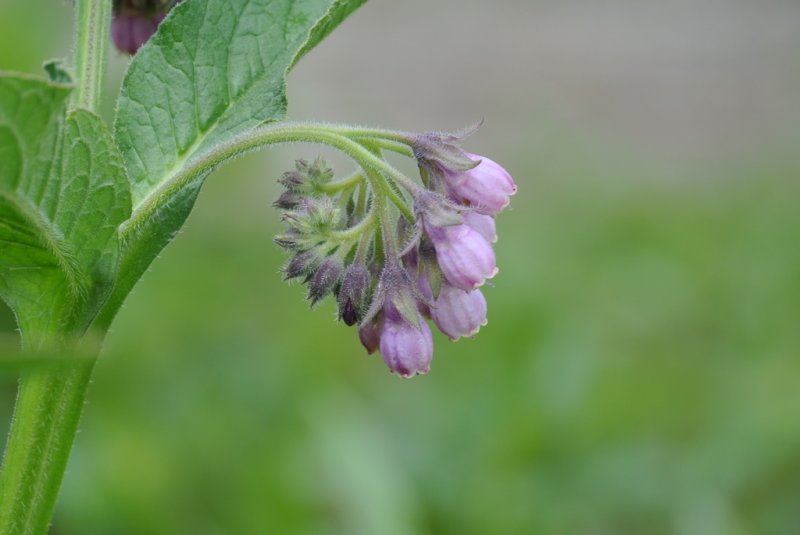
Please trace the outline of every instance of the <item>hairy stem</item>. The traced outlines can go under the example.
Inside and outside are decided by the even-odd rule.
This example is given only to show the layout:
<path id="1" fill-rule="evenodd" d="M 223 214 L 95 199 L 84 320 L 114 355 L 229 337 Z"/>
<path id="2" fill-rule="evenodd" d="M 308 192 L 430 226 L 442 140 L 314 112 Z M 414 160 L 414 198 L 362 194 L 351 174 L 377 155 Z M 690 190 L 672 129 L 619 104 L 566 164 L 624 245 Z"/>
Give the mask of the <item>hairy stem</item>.
<path id="1" fill-rule="evenodd" d="M 37 535 L 46 533 L 50 523 L 61 483 L 81 415 L 99 345 L 92 347 L 90 358 L 70 360 L 65 365 L 28 369 L 22 372 L 10 431 L 0 474 L 0 535 L 32 534 Z M 75 63 L 77 83 L 70 106 L 98 112 L 105 65 L 111 5 L 111 0 L 76 0 L 75 33 Z M 36 350 L 46 343 L 62 339 L 63 333 L 40 333 L 38 342 L 31 349 Z"/>
<path id="2" fill-rule="evenodd" d="M 46 534 L 83 406 L 94 363 L 94 358 L 65 366 L 30 370 L 22 373 L 12 427 L 5 453 L 2 477 L 0 481 L 0 535 Z"/>
<path id="3" fill-rule="evenodd" d="M 75 27 L 75 67 L 78 79 L 74 93 L 72 104 L 74 108 L 82 108 L 96 112 L 99 106 L 106 61 L 111 9 L 112 2 L 108 0 L 78 0 L 76 4 Z"/>

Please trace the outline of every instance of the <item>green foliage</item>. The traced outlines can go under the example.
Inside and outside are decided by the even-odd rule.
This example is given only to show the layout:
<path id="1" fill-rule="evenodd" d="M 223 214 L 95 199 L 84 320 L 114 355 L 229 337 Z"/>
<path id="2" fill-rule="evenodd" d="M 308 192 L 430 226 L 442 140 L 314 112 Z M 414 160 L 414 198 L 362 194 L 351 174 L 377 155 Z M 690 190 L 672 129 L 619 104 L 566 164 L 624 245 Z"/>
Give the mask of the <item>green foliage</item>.
<path id="1" fill-rule="evenodd" d="M 189 184 L 167 198 L 159 197 L 175 176 L 214 148 L 261 124 L 282 119 L 286 112 L 285 76 L 290 67 L 365 0 L 278 0 L 220 0 L 205 2 L 184 2 L 174 10 L 151 41 L 142 48 L 132 61 L 122 86 L 115 125 L 115 133 L 130 178 L 135 209 L 155 200 L 159 203 L 146 222 L 137 222 L 126 242 L 119 283 L 109 304 L 108 315 L 113 315 L 121 302 L 152 261 L 180 228 L 194 205 L 200 186 L 212 169 L 202 169 Z"/>
<path id="2" fill-rule="evenodd" d="M 13 309 L 27 348 L 15 413 L 0 472 L 0 532 L 4 534 L 47 532 L 92 371 L 95 358 L 70 360 L 62 367 L 37 359 L 53 347 L 69 352 L 87 331 L 104 336 L 118 308 L 146 268 L 179 229 L 191 209 L 202 181 L 220 161 L 197 163 L 203 155 L 263 123 L 283 118 L 285 111 L 285 75 L 290 66 L 363 1 L 303 0 L 195 0 L 182 3 L 132 62 L 119 99 L 114 139 L 94 112 L 98 107 L 105 69 L 110 3 L 106 0 L 79 0 L 76 4 L 76 86 L 58 61 L 44 64 L 49 80 L 0 73 L 0 295 Z M 188 167 L 194 169 L 186 183 L 168 190 L 170 183 Z M 148 207 L 144 217 L 133 218 L 143 206 Z M 96 356 L 100 344 L 94 344 L 89 354 Z M 2 359 L 3 366 L 14 362 L 14 357 Z M 73 89 L 71 107 L 66 101 Z"/>
<path id="3" fill-rule="evenodd" d="M 115 145 L 99 118 L 84 110 L 66 113 L 69 93 L 68 75 L 56 61 L 45 64 L 52 82 L 4 74 L 0 81 L 0 254 L 0 294 L 16 312 L 22 332 L 33 337 L 55 332 L 80 334 L 88 327 L 115 288 L 99 321 L 106 327 L 136 281 L 183 224 L 210 169 L 199 169 L 191 183 L 167 196 L 162 190 L 175 176 L 210 150 L 263 123 L 283 119 L 286 110 L 285 75 L 289 68 L 365 0 L 308 0 L 302 1 L 236 0 L 189 1 L 179 5 L 151 41 L 133 59 L 121 89 L 115 126 Z M 121 242 L 117 230 L 133 210 L 149 202 L 157 205 L 148 219 L 133 226 Z"/>
<path id="4" fill-rule="evenodd" d="M 329 14 L 330 5 L 339 10 L 350 3 L 321 0 L 292 1 L 250 0 L 220 1 L 188 2 L 177 7 L 155 37 L 134 58 L 125 78 L 119 100 L 115 131 L 130 176 L 135 204 L 139 204 L 187 163 L 216 145 L 265 122 L 281 119 L 285 115 L 286 104 L 284 75 L 299 53 L 319 32 L 309 35 L 320 20 L 342 20 Z"/>
<path id="5" fill-rule="evenodd" d="M 82 331 L 108 295 L 115 278 L 118 249 L 117 226 L 130 215 L 130 197 L 120 157 L 110 135 L 98 117 L 84 110 L 66 113 L 66 101 L 70 92 L 68 87 L 33 78 L 5 74 L 0 77 L 0 294 L 16 312 L 23 334 L 35 339 L 48 333 Z"/>

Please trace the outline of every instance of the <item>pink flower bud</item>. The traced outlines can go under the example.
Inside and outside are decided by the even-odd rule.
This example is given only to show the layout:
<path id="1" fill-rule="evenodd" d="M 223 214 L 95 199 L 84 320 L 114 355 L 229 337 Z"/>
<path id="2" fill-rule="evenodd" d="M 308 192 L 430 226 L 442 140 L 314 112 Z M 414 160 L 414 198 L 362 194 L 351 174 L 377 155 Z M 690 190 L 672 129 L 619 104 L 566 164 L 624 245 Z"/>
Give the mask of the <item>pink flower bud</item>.
<path id="1" fill-rule="evenodd" d="M 338 297 L 338 303 L 339 317 L 344 321 L 346 325 L 351 326 L 360 320 L 363 314 L 365 306 L 365 302 L 370 286 L 370 277 L 366 266 L 360 262 L 353 262 L 346 270 L 343 276 L 341 286 Z"/>
<path id="2" fill-rule="evenodd" d="M 494 215 L 509 205 L 511 196 L 516 193 L 517 188 L 510 174 L 496 162 L 484 157 L 468 153 L 469 157 L 482 161 L 476 167 L 465 171 L 445 173 L 445 179 L 452 195 L 460 199 L 466 200 L 477 212 L 487 215 Z"/>
<path id="3" fill-rule="evenodd" d="M 465 224 L 442 227 L 435 227 L 425 222 L 425 229 L 434 245 L 439 266 L 446 280 L 454 287 L 467 291 L 480 287 L 485 281 L 497 274 L 496 259 L 490 243 L 479 233 L 471 227 Z"/>
<path id="4" fill-rule="evenodd" d="M 496 226 L 494 217 L 475 212 L 467 211 L 462 214 L 463 219 L 465 224 L 471 227 L 481 234 L 485 239 L 491 243 L 497 242 Z"/>
<path id="5" fill-rule="evenodd" d="M 433 343 L 432 334 L 429 327 L 423 318 L 419 318 L 419 329 L 407 321 L 390 304 L 386 304 L 384 321 L 380 336 L 380 350 L 383 360 L 392 372 L 405 378 L 411 377 L 417 374 L 424 374 L 428 372 L 433 352 Z"/>
<path id="6" fill-rule="evenodd" d="M 359 340 L 370 355 L 378 349 L 380 342 L 380 322 L 375 322 L 371 320 L 360 325 L 358 329 Z"/>
<path id="7" fill-rule="evenodd" d="M 427 276 L 423 271 L 417 279 L 417 288 L 420 293 L 428 303 L 433 303 L 432 289 Z M 418 310 L 425 318 L 431 318 L 431 311 L 429 306 L 423 300 L 417 300 L 417 306 Z"/>
<path id="8" fill-rule="evenodd" d="M 432 318 L 438 328 L 452 340 L 475 335 L 487 322 L 487 306 L 485 298 L 479 289 L 464 291 L 444 283 L 431 311 Z"/>

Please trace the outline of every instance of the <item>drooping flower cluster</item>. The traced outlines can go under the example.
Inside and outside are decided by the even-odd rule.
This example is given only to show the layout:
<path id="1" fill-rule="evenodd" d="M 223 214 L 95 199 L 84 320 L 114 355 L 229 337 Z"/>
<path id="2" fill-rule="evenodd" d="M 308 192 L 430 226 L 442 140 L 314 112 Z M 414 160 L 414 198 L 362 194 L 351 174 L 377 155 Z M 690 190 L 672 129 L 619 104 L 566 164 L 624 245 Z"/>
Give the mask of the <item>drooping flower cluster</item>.
<path id="1" fill-rule="evenodd" d="M 294 255 L 283 269 L 286 280 L 301 278 L 308 286 L 308 298 L 313 305 L 331 293 L 337 298 L 339 318 L 348 326 L 357 325 L 360 341 L 370 354 L 378 350 L 391 371 L 405 378 L 428 372 L 433 352 L 433 337 L 425 318 L 430 319 L 450 340 L 474 336 L 487 321 L 487 304 L 480 287 L 498 273 L 492 243 L 496 242 L 495 216 L 507 207 L 517 188 L 508 172 L 490 159 L 465 152 L 456 145 L 461 136 L 435 133 L 412 135 L 388 132 L 340 129 L 337 134 L 361 168 L 350 177 L 333 181 L 333 173 L 320 158 L 311 163 L 299 159 L 295 170 L 285 173 L 279 182 L 286 188 L 274 205 L 282 210 L 286 231 L 274 240 Z M 415 158 L 420 170 L 420 183 L 406 177 L 382 159 L 382 150 L 391 150 Z"/>

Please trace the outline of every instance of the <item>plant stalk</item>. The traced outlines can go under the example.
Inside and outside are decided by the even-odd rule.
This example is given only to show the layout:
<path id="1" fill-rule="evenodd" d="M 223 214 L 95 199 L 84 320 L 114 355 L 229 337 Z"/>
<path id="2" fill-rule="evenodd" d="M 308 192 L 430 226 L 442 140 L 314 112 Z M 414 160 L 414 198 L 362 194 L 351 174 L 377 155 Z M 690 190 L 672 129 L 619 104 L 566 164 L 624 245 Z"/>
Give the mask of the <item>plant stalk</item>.
<path id="1" fill-rule="evenodd" d="M 49 526 L 60 486 L 76 431 L 95 360 L 77 360 L 68 367 L 61 366 L 27 370 L 21 376 L 11 432 L 7 443 L 0 486 L 0 535 L 45 534 Z"/>
<path id="2" fill-rule="evenodd" d="M 47 532 L 84 404 L 86 393 L 100 345 L 92 345 L 90 358 L 72 359 L 61 365 L 26 369 L 21 373 L 18 394 L 0 476 L 0 535 L 16 535 L 21 534 L 40 535 Z M 75 31 L 75 67 L 77 80 L 70 107 L 85 109 L 97 113 L 102 89 L 108 44 L 111 4 L 111 0 L 76 0 Z M 71 333 L 42 333 L 40 342 L 68 339 Z"/>
<path id="3" fill-rule="evenodd" d="M 78 79 L 73 95 L 72 107 L 85 109 L 97 113 L 99 106 L 106 65 L 112 0 L 77 0 L 75 16 L 75 68 Z"/>

